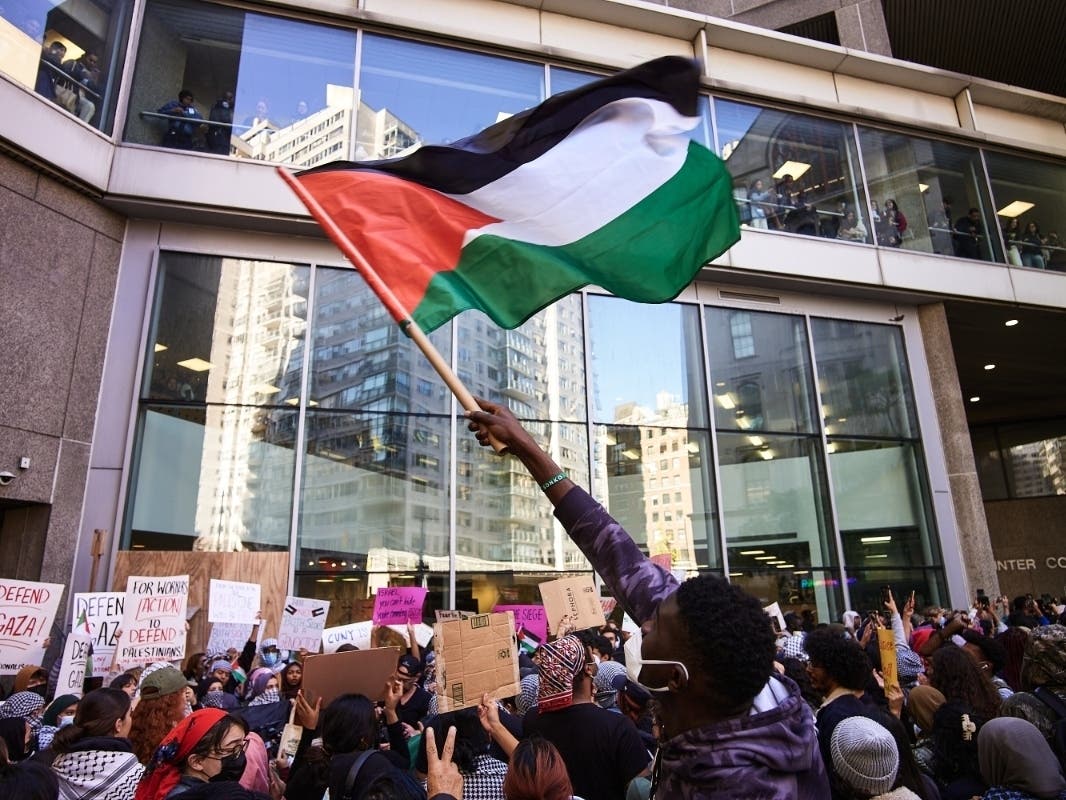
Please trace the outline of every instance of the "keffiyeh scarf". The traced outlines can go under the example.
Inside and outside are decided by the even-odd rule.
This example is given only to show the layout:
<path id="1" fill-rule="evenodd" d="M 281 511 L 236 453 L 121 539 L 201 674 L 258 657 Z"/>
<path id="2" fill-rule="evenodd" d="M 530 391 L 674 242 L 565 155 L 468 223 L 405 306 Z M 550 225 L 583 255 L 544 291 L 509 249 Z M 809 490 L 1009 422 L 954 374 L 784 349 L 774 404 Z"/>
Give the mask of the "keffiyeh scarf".
<path id="1" fill-rule="evenodd" d="M 576 636 L 569 635 L 541 647 L 540 663 L 540 683 L 538 693 L 538 710 L 542 713 L 568 708 L 573 703 L 573 680 L 583 670 L 586 659 L 585 648 Z"/>

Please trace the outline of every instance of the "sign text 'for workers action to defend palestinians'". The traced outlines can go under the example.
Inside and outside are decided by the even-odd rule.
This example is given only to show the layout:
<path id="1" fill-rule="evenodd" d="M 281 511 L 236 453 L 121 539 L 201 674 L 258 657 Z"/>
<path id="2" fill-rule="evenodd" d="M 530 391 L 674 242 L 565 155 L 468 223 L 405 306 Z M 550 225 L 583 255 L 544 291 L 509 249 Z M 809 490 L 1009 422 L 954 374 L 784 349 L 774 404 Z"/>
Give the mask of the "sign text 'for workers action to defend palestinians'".
<path id="1" fill-rule="evenodd" d="M 174 661 L 184 658 L 186 641 L 186 611 L 189 589 L 189 575 L 163 577 L 133 576 L 128 577 L 125 603 L 118 648 L 117 662 L 122 666 L 160 661 Z"/>
<path id="2" fill-rule="evenodd" d="M 43 583 L 0 579 L 0 674 L 15 674 L 26 664 L 41 664 L 44 656 L 44 640 L 48 638 L 64 587 L 59 584 Z"/>

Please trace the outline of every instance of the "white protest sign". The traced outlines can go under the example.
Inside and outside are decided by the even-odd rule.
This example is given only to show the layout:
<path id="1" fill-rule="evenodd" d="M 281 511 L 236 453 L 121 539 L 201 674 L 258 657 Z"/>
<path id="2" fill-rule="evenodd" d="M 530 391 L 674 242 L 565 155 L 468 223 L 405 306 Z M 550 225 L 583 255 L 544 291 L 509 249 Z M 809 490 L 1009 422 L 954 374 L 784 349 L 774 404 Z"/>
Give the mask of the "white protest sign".
<path id="1" fill-rule="evenodd" d="M 286 599 L 278 635 L 278 649 L 296 651 L 304 649 L 317 654 L 321 642 L 330 604 L 330 601 L 311 598 L 302 598 L 289 595 Z"/>
<path id="2" fill-rule="evenodd" d="M 88 633 L 91 638 L 93 653 L 93 675 L 106 675 L 112 662 L 117 644 L 117 634 L 120 629 L 124 608 L 125 594 L 121 592 L 103 592 L 101 593 L 75 593 L 72 611 L 72 628 L 75 633 Z"/>
<path id="3" fill-rule="evenodd" d="M 241 650 L 250 637 L 252 629 L 251 625 L 244 623 L 228 623 L 218 622 L 212 624 L 208 643 L 205 652 L 210 656 L 225 655 L 230 648 Z"/>
<path id="4" fill-rule="evenodd" d="M 254 624 L 261 607 L 261 584 L 211 579 L 209 586 L 208 621 L 214 623 L 235 623 Z"/>
<path id="5" fill-rule="evenodd" d="M 56 696 L 67 694 L 82 696 L 91 645 L 91 638 L 89 634 L 75 631 L 68 635 L 64 649 L 61 669 L 59 674 L 55 692 Z"/>
<path id="6" fill-rule="evenodd" d="M 777 601 L 763 608 L 764 612 L 769 616 L 775 629 L 775 633 L 779 634 L 785 631 L 786 627 L 783 615 L 780 606 Z"/>
<path id="7" fill-rule="evenodd" d="M 434 627 L 421 622 L 414 625 L 414 632 L 416 641 L 420 647 L 425 647 L 433 637 L 434 633 Z M 403 625 L 388 625 L 387 627 L 401 634 L 407 640 L 408 634 L 407 626 Z M 408 640 L 408 647 L 412 646 Z"/>
<path id="8" fill-rule="evenodd" d="M 362 650 L 370 649 L 373 624 L 371 620 L 353 623 L 346 625 L 323 629 L 321 641 L 324 653 L 335 653 L 339 647 L 345 644 L 351 644 Z"/>
<path id="9" fill-rule="evenodd" d="M 189 575 L 164 577 L 130 576 L 128 580 L 117 660 L 122 665 L 150 663 L 156 661 L 175 661 L 184 658 L 186 639 L 186 611 L 189 587 Z"/>
<path id="10" fill-rule="evenodd" d="M 14 674 L 27 664 L 40 665 L 44 654 L 43 642 L 49 637 L 50 631 L 64 587 L 57 584 L 0 579 L 0 674 Z"/>

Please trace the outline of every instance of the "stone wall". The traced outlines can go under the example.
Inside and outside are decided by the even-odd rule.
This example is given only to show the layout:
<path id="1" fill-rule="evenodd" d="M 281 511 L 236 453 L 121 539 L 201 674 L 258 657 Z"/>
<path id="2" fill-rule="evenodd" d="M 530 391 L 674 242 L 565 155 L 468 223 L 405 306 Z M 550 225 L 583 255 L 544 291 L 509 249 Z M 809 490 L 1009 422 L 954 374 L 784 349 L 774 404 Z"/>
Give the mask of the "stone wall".
<path id="1" fill-rule="evenodd" d="M 985 502 L 985 512 L 1001 590 L 1010 597 L 1030 593 L 1038 595 L 1046 592 L 1056 596 L 1066 595 L 1066 495 Z"/>

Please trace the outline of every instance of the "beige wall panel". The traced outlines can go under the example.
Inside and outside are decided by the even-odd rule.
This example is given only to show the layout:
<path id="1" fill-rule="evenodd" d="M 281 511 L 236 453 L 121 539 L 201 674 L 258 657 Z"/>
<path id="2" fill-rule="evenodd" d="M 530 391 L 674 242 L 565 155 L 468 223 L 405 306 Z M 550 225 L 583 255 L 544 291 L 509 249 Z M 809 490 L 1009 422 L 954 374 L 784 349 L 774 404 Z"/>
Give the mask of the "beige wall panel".
<path id="1" fill-rule="evenodd" d="M 365 0 L 365 10 L 371 13 L 415 23 L 429 31 L 462 31 L 464 35 L 490 40 L 497 38 L 537 43 L 540 37 L 540 28 L 537 9 L 486 0 Z"/>
<path id="2" fill-rule="evenodd" d="M 999 300 L 1009 302 L 1015 302 L 1009 271 L 1005 265 L 975 262 L 961 259 L 934 256 L 911 252 L 880 249 L 879 255 L 886 286 L 913 289 L 952 296 L 964 296 Z"/>
<path id="3" fill-rule="evenodd" d="M 1056 496 L 985 502 L 984 507 L 1001 590 L 1011 598 L 1026 593 L 1037 595 L 1047 592 L 1057 596 L 1066 593 L 1066 497 Z"/>
<path id="4" fill-rule="evenodd" d="M 112 582 L 112 591 L 125 591 L 128 577 L 132 575 L 163 577 L 188 574 L 190 578 L 188 606 L 197 606 L 201 609 L 190 621 L 186 650 L 187 654 L 202 651 L 208 641 L 210 630 L 207 611 L 210 578 L 261 584 L 262 593 L 263 637 L 276 637 L 287 592 L 288 552 L 236 552 L 232 553 L 173 551 L 121 551 L 117 554 Z"/>
<path id="5" fill-rule="evenodd" d="M 708 58 L 708 75 L 713 79 L 736 87 L 765 92 L 769 96 L 787 96 L 817 101 L 835 103 L 838 99 L 832 73 L 776 60 L 770 58 L 709 47 Z"/>
<path id="6" fill-rule="evenodd" d="M 1041 149 L 1055 148 L 1066 149 L 1066 127 L 1060 122 L 974 103 L 975 129 L 989 134 L 1032 144 Z"/>
<path id="7" fill-rule="evenodd" d="M 958 115 L 954 102 L 951 98 L 933 95 L 901 87 L 838 74 L 835 78 L 839 101 L 844 104 L 872 110 L 878 113 L 917 119 L 929 123 L 955 127 L 959 124 Z"/>
<path id="8" fill-rule="evenodd" d="M 749 269 L 813 278 L 872 284 L 881 284 L 876 252 L 873 248 L 810 237 L 743 230 L 742 238 L 729 252 L 729 261 L 734 268 Z"/>
<path id="9" fill-rule="evenodd" d="M 246 232 L 236 233 L 225 229 L 175 223 L 166 223 L 161 226 L 158 240 L 159 248 L 216 255 L 232 255 L 240 258 L 299 263 L 314 263 L 336 266 L 349 266 L 347 262 L 330 240 L 297 236 L 281 236 Z"/>
<path id="10" fill-rule="evenodd" d="M 1061 308 L 1066 308 L 1066 278 L 1061 273 L 1044 271 L 1032 269 L 1011 269 L 1010 274 L 1016 297 L 1018 303 Z"/>
<path id="11" fill-rule="evenodd" d="M 582 54 L 594 60 L 602 60 L 606 63 L 630 66 L 655 58 L 668 55 L 694 56 L 693 44 L 688 41 L 589 21 L 557 14 L 543 13 L 541 17 L 541 43 L 550 47 Z"/>

